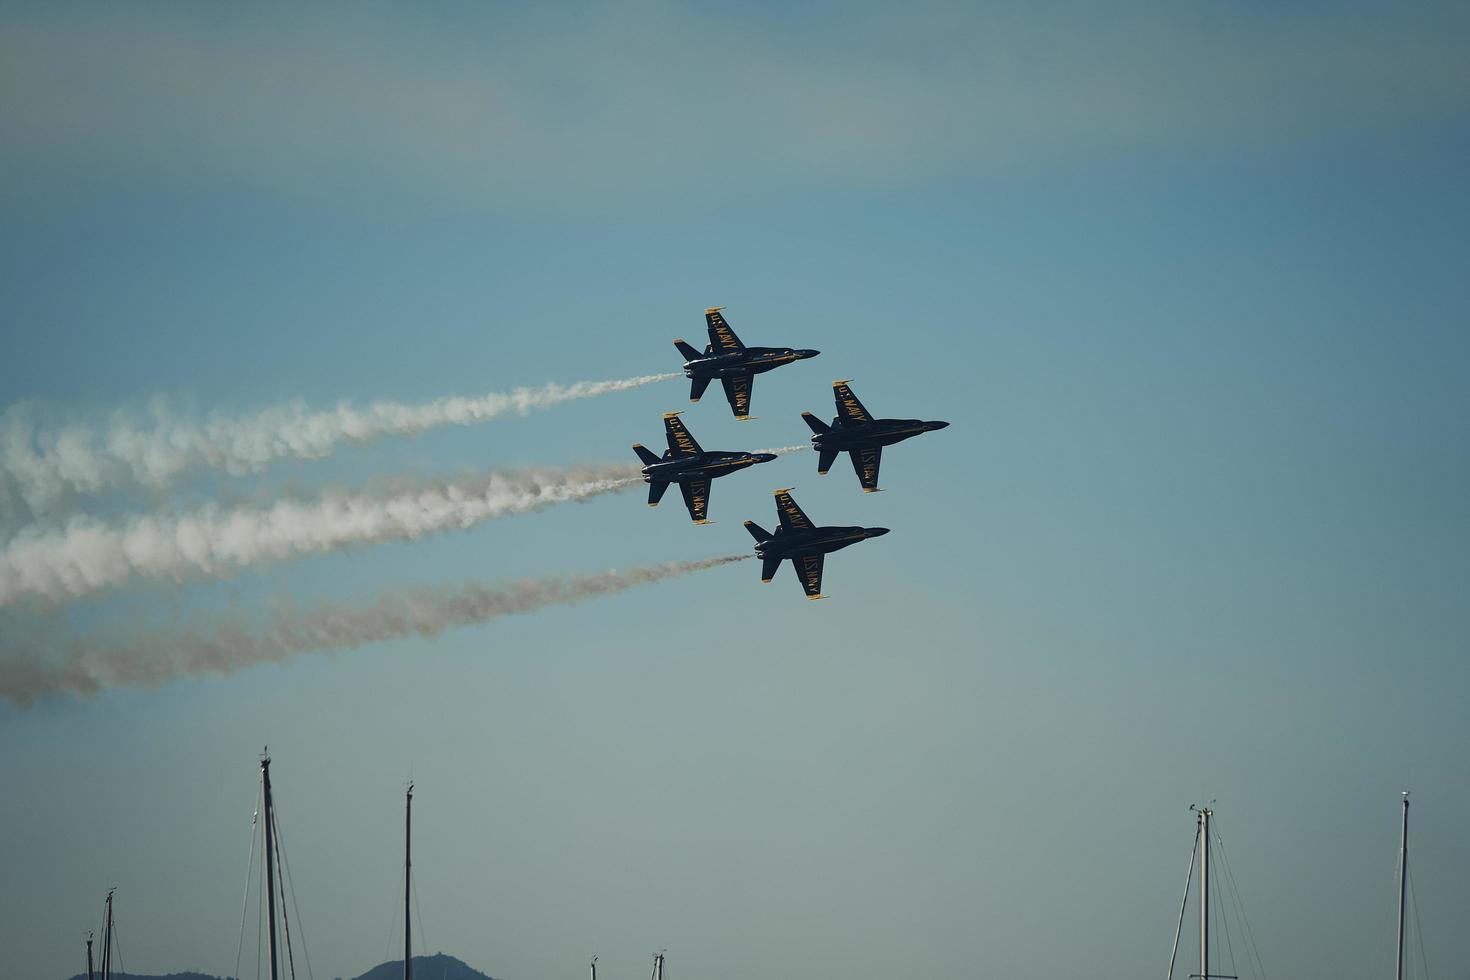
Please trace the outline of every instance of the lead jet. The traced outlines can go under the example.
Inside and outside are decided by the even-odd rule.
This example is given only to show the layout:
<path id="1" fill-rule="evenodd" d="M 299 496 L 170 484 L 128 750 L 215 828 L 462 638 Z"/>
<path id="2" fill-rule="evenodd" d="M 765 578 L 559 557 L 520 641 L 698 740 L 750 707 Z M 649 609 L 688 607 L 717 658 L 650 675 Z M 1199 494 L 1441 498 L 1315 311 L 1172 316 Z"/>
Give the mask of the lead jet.
<path id="1" fill-rule="evenodd" d="M 631 446 L 645 465 L 642 470 L 645 482 L 650 485 L 648 503 L 651 508 L 657 505 L 671 482 L 678 482 L 693 523 L 706 525 L 711 480 L 750 466 L 776 459 L 776 453 L 705 452 L 678 418 L 679 412 L 663 414 L 668 449 L 661 458 L 639 443 Z"/>
<path id="2" fill-rule="evenodd" d="M 926 421 L 915 419 L 874 419 L 853 393 L 847 381 L 836 381 L 833 386 L 837 414 L 829 427 L 809 412 L 802 413 L 802 417 L 813 433 L 811 441 L 818 454 L 818 473 L 825 476 L 839 452 L 848 452 L 854 469 L 865 492 L 876 492 L 882 447 L 894 444 L 922 433 L 946 428 L 949 423 L 944 421 Z"/>
<path id="3" fill-rule="evenodd" d="M 719 379 L 736 420 L 748 420 L 754 375 L 766 372 L 785 364 L 817 356 L 818 350 L 764 347 L 745 347 L 720 313 L 722 308 L 708 308 L 705 312 L 710 343 L 703 353 L 681 339 L 675 339 L 675 346 L 685 358 L 684 375 L 692 380 L 690 402 L 698 403 L 710 382 Z"/>
<path id="4" fill-rule="evenodd" d="M 770 534 L 752 520 L 743 523 L 756 542 L 755 552 L 762 560 L 762 582 L 770 583 L 784 559 L 791 558 L 808 600 L 827 598 L 820 592 L 825 555 L 867 539 L 887 534 L 890 529 L 878 527 L 868 528 L 861 527 L 815 526 L 794 501 L 789 488 L 774 491 L 779 523 L 776 534 Z"/>

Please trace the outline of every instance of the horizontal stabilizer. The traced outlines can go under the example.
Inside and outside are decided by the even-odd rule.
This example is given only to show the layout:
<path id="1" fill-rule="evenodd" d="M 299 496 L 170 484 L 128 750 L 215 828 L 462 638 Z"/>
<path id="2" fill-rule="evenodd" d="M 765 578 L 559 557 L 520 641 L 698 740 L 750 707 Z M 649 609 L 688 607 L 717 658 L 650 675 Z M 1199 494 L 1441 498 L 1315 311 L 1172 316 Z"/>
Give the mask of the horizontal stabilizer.
<path id="1" fill-rule="evenodd" d="M 830 427 L 810 412 L 802 412 L 802 418 L 814 434 L 820 435 L 830 431 Z"/>
<path id="2" fill-rule="evenodd" d="M 763 542 L 771 539 L 772 535 L 754 521 L 745 521 L 744 526 L 746 529 L 757 542 Z"/>
<path id="3" fill-rule="evenodd" d="M 779 569 L 783 559 L 779 557 L 764 557 L 762 565 L 762 573 L 761 578 L 763 583 L 770 583 Z"/>
<path id="4" fill-rule="evenodd" d="M 632 448 L 638 456 L 645 466 L 654 464 L 660 461 L 658 456 L 640 444 L 634 444 Z"/>
<path id="5" fill-rule="evenodd" d="M 668 481 L 656 481 L 649 484 L 648 506 L 653 507 L 657 506 L 669 485 Z"/>
<path id="6" fill-rule="evenodd" d="M 676 339 L 674 343 L 676 347 L 684 357 L 686 361 L 701 359 L 705 355 L 696 348 L 687 343 L 681 339 Z"/>

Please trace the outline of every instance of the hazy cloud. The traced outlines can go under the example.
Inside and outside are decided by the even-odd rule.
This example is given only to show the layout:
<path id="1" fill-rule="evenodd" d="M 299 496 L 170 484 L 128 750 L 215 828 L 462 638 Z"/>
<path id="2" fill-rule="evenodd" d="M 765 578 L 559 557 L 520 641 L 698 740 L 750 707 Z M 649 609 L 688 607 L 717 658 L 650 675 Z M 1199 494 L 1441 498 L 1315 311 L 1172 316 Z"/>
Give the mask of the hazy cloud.
<path id="1" fill-rule="evenodd" d="M 242 184 L 313 197 L 382 191 L 484 206 L 634 205 L 669 196 L 750 192 L 772 180 L 847 184 L 990 172 L 1123 150 L 1247 144 L 1427 122 L 1465 113 L 1470 104 L 1470 9 L 1458 4 L 1292 7 L 1196 4 L 832 6 L 823 10 L 742 9 L 739 17 L 670 3 L 512 10 L 497 4 L 440 16 L 352 5 L 334 10 L 143 7 L 15 11 L 0 16 L 0 121 L 3 165 L 36 174 L 69 165 L 179 181 Z"/>

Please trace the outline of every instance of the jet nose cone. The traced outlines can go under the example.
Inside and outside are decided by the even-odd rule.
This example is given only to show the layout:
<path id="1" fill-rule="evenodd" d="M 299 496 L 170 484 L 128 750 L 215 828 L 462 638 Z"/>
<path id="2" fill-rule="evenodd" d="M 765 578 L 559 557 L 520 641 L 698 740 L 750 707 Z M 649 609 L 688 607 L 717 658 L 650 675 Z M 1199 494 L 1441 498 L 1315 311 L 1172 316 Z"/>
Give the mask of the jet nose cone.
<path id="1" fill-rule="evenodd" d="M 870 538 L 874 537 L 878 537 L 888 534 L 890 529 L 878 527 L 865 529 L 866 536 Z"/>
<path id="2" fill-rule="evenodd" d="M 950 423 L 946 421 L 933 421 L 926 424 L 931 431 L 937 431 L 948 427 Z"/>
<path id="3" fill-rule="evenodd" d="M 820 354 L 820 350 L 810 349 L 802 349 L 795 352 L 799 359 L 806 359 L 815 357 Z"/>
<path id="4" fill-rule="evenodd" d="M 755 453 L 753 456 L 756 463 L 763 463 L 772 461 L 778 458 L 776 454 L 772 453 Z"/>

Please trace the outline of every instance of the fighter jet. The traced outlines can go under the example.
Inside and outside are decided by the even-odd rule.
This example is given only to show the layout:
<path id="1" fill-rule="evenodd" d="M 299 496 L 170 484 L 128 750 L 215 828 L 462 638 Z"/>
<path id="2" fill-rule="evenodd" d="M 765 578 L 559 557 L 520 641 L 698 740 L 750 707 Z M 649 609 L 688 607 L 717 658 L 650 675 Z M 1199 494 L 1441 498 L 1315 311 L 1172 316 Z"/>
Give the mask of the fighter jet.
<path id="1" fill-rule="evenodd" d="M 895 444 L 916 435 L 945 428 L 950 424 L 944 421 L 874 419 L 852 392 L 848 380 L 833 382 L 837 414 L 829 427 L 809 412 L 802 413 L 802 417 L 814 434 L 811 441 L 818 454 L 818 473 L 825 476 L 839 452 L 848 451 L 854 469 L 865 492 L 876 492 L 882 447 Z"/>
<path id="2" fill-rule="evenodd" d="M 826 598 L 820 591 L 825 555 L 869 538 L 881 536 L 889 532 L 888 528 L 840 527 L 836 526 L 816 527 L 797 505 L 786 488 L 774 491 L 779 523 L 776 533 L 772 535 L 753 521 L 743 523 L 756 542 L 755 552 L 762 560 L 762 582 L 770 583 L 784 558 L 792 559 L 807 598 L 811 600 Z"/>
<path id="3" fill-rule="evenodd" d="M 675 345 L 685 358 L 684 374 L 692 380 L 690 401 L 697 404 L 712 380 L 720 379 L 733 413 L 738 420 L 748 420 L 754 375 L 768 371 L 787 363 L 817 356 L 820 351 L 808 349 L 745 347 L 722 316 L 719 308 L 709 308 L 705 312 L 710 342 L 703 353 L 681 339 L 675 339 Z"/>
<path id="4" fill-rule="evenodd" d="M 678 482 L 693 523 L 706 525 L 711 480 L 759 463 L 768 462 L 777 458 L 773 453 L 705 452 L 678 418 L 679 412 L 663 414 L 668 449 L 661 458 L 639 443 L 631 446 L 645 465 L 642 470 L 645 481 L 650 485 L 648 503 L 650 507 L 656 506 L 671 482 Z"/>

